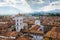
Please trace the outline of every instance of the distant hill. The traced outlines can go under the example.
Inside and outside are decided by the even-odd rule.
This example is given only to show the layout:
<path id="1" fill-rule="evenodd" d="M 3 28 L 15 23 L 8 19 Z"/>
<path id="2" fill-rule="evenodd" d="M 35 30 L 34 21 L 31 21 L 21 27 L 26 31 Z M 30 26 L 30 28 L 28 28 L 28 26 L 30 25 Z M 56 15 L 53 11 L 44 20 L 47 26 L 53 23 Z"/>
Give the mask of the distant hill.
<path id="1" fill-rule="evenodd" d="M 60 9 L 57 9 L 55 10 L 48 11 L 51 13 L 60 13 Z"/>
<path id="2" fill-rule="evenodd" d="M 58 15 L 59 17 L 60 13 L 60 9 L 55 9 L 57 10 L 53 10 L 46 12 L 40 11 L 42 12 L 37 12 L 31 13 L 32 16 L 36 16 L 47 15 L 51 15 L 55 16 L 53 15 L 57 16 Z"/>

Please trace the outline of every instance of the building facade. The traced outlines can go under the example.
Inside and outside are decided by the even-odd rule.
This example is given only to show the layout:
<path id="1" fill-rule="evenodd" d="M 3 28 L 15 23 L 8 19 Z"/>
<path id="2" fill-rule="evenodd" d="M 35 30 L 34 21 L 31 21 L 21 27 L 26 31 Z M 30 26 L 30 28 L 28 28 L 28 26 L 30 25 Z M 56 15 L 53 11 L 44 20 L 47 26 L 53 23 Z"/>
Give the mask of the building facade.
<path id="1" fill-rule="evenodd" d="M 18 15 L 13 18 L 13 19 L 15 22 L 15 28 L 18 33 L 21 29 L 23 29 L 23 25 L 24 27 L 23 22 L 23 18 L 25 17 L 21 16 Z"/>

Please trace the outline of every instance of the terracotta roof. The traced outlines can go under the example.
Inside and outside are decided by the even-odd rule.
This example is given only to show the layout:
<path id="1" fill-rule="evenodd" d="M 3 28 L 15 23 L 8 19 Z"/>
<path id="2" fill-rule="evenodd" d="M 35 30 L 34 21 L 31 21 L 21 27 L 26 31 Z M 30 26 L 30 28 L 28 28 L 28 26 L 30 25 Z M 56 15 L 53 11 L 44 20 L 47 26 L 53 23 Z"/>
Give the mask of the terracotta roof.
<path id="1" fill-rule="evenodd" d="M 35 31 L 33 30 L 37 31 L 40 26 L 39 25 L 35 25 L 30 28 L 28 29 L 31 31 Z"/>
<path id="2" fill-rule="evenodd" d="M 15 31 L 11 32 L 13 31 L 8 31 L 10 32 L 6 32 L 2 34 L 0 34 L 2 36 L 11 36 L 16 37 L 18 33 Z"/>
<path id="3" fill-rule="evenodd" d="M 41 24 L 43 25 L 47 25 L 56 26 L 60 26 L 60 17 L 56 16 L 43 16 L 41 17 L 40 18 Z"/>
<path id="4" fill-rule="evenodd" d="M 44 35 L 48 37 L 60 39 L 60 28 L 58 27 L 59 28 L 54 27 L 51 29 L 52 30 L 46 33 L 48 34 Z"/>
<path id="5" fill-rule="evenodd" d="M 14 25 L 15 22 L 12 20 L 6 20 L 2 19 L 1 21 L 0 19 L 0 29 L 3 28 L 8 28 L 10 26 Z"/>

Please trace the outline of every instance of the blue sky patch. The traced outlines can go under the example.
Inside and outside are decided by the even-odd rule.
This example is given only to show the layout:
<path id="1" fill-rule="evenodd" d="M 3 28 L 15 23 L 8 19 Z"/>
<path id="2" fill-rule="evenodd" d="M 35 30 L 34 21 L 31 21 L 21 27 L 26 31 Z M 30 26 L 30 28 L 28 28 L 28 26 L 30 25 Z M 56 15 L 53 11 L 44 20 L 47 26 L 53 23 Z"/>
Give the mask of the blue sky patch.
<path id="1" fill-rule="evenodd" d="M 4 0 L 0 0 L 0 2 L 4 2 Z"/>

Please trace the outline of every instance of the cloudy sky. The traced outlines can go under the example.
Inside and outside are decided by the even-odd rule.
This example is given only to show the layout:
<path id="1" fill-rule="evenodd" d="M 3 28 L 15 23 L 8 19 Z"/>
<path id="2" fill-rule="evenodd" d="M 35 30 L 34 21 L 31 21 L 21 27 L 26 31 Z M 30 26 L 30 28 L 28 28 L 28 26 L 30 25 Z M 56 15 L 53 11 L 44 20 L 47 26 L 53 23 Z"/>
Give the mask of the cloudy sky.
<path id="1" fill-rule="evenodd" d="M 60 10 L 60 0 L 0 0 L 0 15 L 3 15 L 10 14 L 8 15 L 13 14 L 18 14 L 19 12 L 24 14 L 25 13 L 29 13 L 38 12 L 42 12 L 40 11 L 46 12 L 54 10 Z"/>

